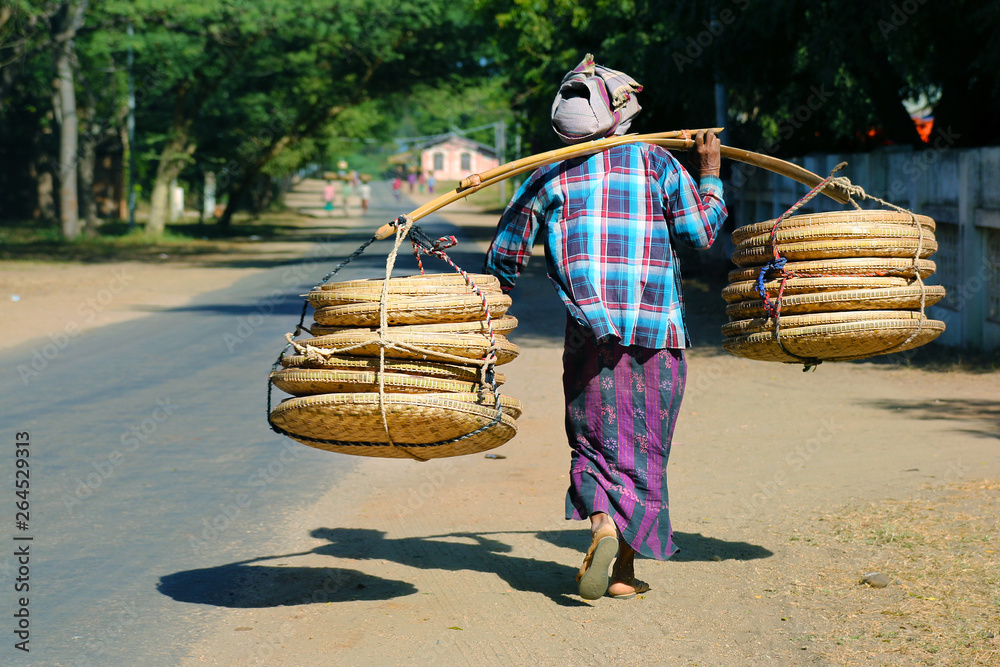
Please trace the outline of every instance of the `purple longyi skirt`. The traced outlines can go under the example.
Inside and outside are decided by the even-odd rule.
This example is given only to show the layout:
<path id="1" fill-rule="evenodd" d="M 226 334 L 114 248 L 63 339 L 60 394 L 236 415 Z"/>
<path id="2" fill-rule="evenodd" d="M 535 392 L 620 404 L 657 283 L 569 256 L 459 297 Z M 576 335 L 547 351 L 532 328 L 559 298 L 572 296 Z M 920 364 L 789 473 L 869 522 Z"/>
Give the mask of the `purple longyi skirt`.
<path id="1" fill-rule="evenodd" d="M 661 560 L 669 558 L 677 549 L 673 543 L 669 513 L 666 469 L 672 436 L 685 386 L 686 364 L 681 349 L 653 349 L 608 342 L 597 344 L 589 331 L 568 317 L 563 375 L 566 404 L 566 431 L 572 452 L 570 482 L 566 500 L 566 519 L 582 520 L 597 511 L 609 514 L 630 546 L 641 555 Z"/>

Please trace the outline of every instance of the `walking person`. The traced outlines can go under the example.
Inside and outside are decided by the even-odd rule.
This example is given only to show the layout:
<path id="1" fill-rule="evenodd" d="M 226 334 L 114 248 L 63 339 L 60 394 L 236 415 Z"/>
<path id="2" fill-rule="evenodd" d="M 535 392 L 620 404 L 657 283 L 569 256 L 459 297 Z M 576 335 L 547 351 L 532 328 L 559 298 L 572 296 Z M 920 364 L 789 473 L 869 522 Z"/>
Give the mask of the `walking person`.
<path id="1" fill-rule="evenodd" d="M 684 350 L 690 343 L 683 316 L 681 281 L 674 243 L 706 250 L 714 241 L 727 215 L 722 195 L 720 141 L 710 132 L 698 131 L 692 156 L 700 184 L 663 148 L 639 143 L 622 145 L 588 157 L 572 159 L 537 169 L 515 194 L 502 216 L 485 260 L 485 271 L 497 276 L 506 292 L 511 289 L 528 261 L 536 236 L 543 239 L 551 278 L 568 311 L 564 352 L 565 425 L 571 453 L 565 518 L 590 521 L 591 543 L 577 576 L 578 590 L 584 599 L 632 597 L 650 588 L 634 576 L 635 553 L 664 561 L 676 551 L 669 516 L 666 467 L 686 377 Z M 627 75 L 599 66 L 590 55 L 564 78 L 553 106 L 552 127 L 567 144 L 626 133 L 639 107 L 636 96 L 643 88 Z"/>
<path id="2" fill-rule="evenodd" d="M 359 187 L 362 210 L 362 214 L 366 215 L 367 213 L 371 196 L 371 185 L 366 181 L 362 181 Z"/>
<path id="3" fill-rule="evenodd" d="M 323 190 L 324 210 L 327 211 L 328 216 L 332 216 L 334 209 L 334 203 L 336 196 L 336 189 L 332 180 L 328 180 Z"/>
<path id="4" fill-rule="evenodd" d="M 397 176 L 392 179 L 392 189 L 394 198 L 397 203 L 400 201 L 400 192 L 402 185 L 402 181 L 400 177 Z"/>
<path id="5" fill-rule="evenodd" d="M 436 180 L 434 175 L 432 171 L 428 176 L 427 179 L 428 193 L 433 195 L 436 182 Z"/>

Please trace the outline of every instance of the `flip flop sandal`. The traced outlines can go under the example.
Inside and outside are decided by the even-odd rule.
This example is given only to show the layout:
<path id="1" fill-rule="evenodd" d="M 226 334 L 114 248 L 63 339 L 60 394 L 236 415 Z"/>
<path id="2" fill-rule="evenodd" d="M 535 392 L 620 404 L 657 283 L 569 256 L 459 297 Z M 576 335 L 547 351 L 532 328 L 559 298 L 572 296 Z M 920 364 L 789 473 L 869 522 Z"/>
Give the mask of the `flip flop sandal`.
<path id="1" fill-rule="evenodd" d="M 607 591 L 610 581 L 609 568 L 617 555 L 619 547 L 617 538 L 612 536 L 606 536 L 601 538 L 596 547 L 589 567 L 579 579 L 578 588 L 579 595 L 584 599 L 595 600 L 604 596 Z"/>
<path id="2" fill-rule="evenodd" d="M 629 582 L 620 582 L 623 583 L 628 583 L 628 585 L 632 586 L 634 590 L 632 593 L 618 595 L 607 593 L 608 597 L 615 599 L 629 599 L 634 598 L 639 594 L 645 593 L 650 590 L 650 586 L 645 582 L 635 579 Z"/>

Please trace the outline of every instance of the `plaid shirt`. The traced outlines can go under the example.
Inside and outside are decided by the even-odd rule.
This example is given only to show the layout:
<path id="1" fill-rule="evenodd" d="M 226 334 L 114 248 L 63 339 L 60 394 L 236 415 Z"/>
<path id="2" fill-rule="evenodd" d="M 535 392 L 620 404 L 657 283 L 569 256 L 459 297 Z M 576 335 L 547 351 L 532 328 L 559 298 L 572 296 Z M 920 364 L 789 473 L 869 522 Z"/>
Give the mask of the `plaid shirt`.
<path id="1" fill-rule="evenodd" d="M 614 147 L 602 153 L 541 167 L 523 184 L 507 206 L 486 257 L 484 271 L 498 277 L 506 291 L 513 287 L 529 258 L 538 233 L 542 231 L 549 275 L 571 315 L 581 324 L 592 329 L 599 341 L 613 336 L 623 345 L 636 345 L 653 349 L 689 347 L 690 343 L 684 323 L 680 273 L 672 241 L 679 241 L 698 249 L 710 248 L 727 214 L 718 177 L 702 177 L 700 189 L 670 153 L 653 145 L 634 143 Z"/>

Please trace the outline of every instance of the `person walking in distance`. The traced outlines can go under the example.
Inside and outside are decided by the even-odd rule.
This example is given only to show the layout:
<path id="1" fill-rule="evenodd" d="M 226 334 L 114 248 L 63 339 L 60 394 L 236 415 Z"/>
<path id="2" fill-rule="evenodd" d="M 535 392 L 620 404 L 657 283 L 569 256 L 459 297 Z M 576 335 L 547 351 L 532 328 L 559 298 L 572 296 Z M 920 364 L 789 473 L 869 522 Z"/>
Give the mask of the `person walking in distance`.
<path id="1" fill-rule="evenodd" d="M 498 277 L 505 291 L 511 290 L 529 259 L 536 236 L 544 241 L 549 275 L 568 312 L 563 356 L 566 430 L 570 448 L 570 481 L 566 499 L 566 519 L 590 520 L 591 543 L 577 575 L 578 593 L 586 599 L 631 597 L 649 590 L 649 585 L 634 576 L 635 553 L 665 561 L 676 551 L 669 515 L 666 467 L 686 377 L 684 349 L 691 345 L 683 315 L 680 273 L 675 243 L 705 250 L 712 245 L 727 215 L 720 177 L 720 142 L 711 132 L 698 131 L 692 157 L 699 183 L 666 151 L 654 145 L 630 142 L 593 155 L 541 167 L 528 178 L 515 194 L 501 217 L 483 269 Z M 636 97 L 643 88 L 628 75 L 597 65 L 590 55 L 564 77 L 552 108 L 552 127 L 564 142 L 571 144 L 626 133 L 640 107 Z"/>
<path id="2" fill-rule="evenodd" d="M 362 181 L 359 187 L 362 210 L 362 214 L 366 215 L 367 213 L 371 196 L 371 186 L 367 181 Z"/>
<path id="3" fill-rule="evenodd" d="M 332 216 L 334 209 L 334 203 L 336 196 L 336 189 L 332 180 L 328 179 L 323 189 L 324 209 L 327 212 L 328 216 Z"/>

